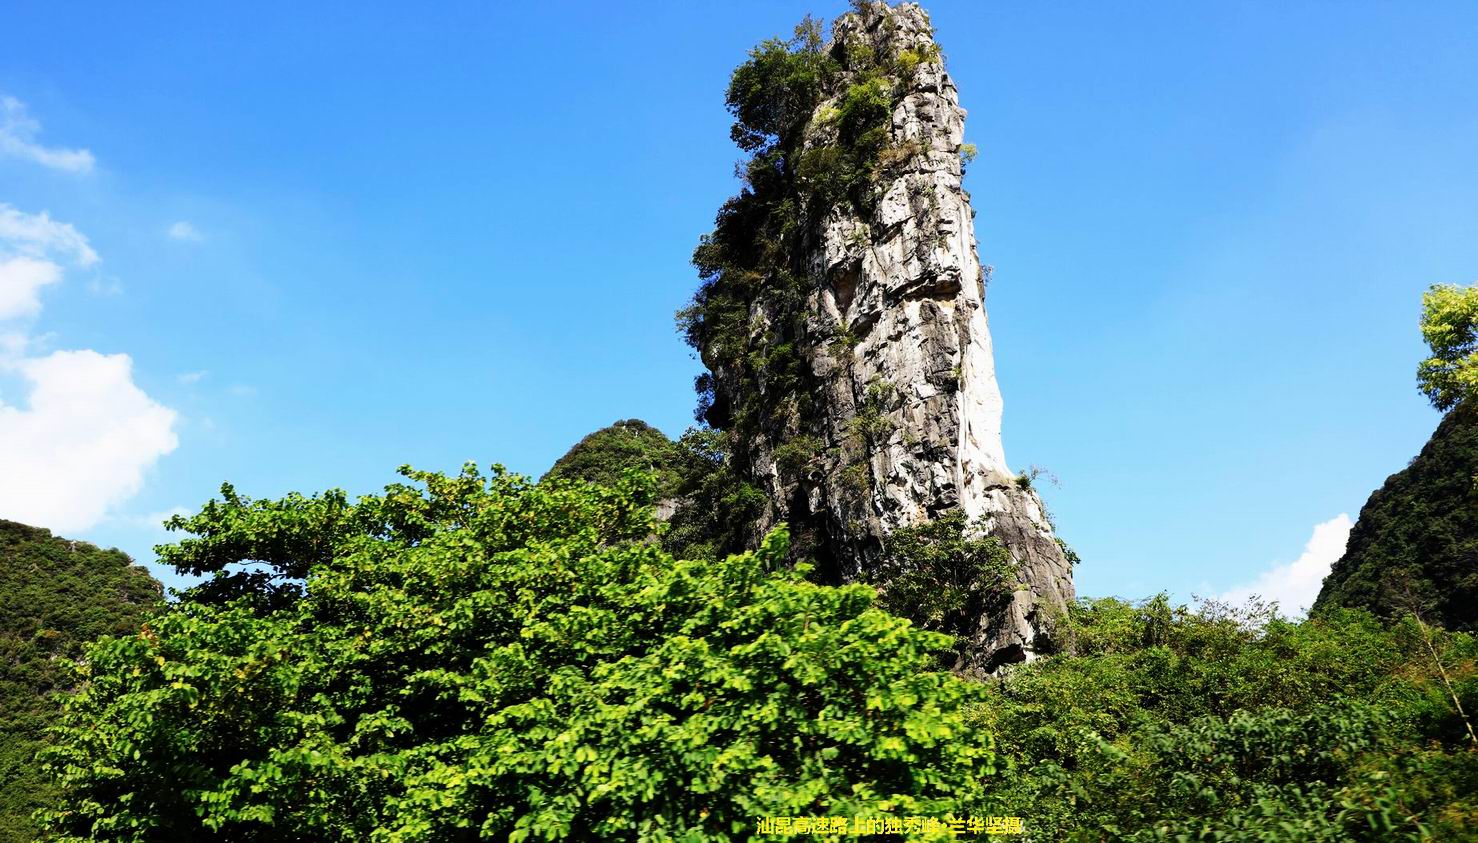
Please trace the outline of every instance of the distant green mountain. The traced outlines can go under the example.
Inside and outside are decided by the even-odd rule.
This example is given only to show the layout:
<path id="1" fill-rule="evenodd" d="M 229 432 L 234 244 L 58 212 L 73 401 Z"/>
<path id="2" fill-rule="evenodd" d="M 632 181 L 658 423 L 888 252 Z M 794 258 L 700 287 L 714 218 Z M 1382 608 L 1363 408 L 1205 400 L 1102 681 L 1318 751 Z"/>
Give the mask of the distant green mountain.
<path id="1" fill-rule="evenodd" d="M 1418 456 L 1403 470 L 1390 476 L 1384 485 L 1368 499 L 1352 531 L 1344 556 L 1335 563 L 1315 604 L 1315 610 L 1331 605 L 1367 608 L 1387 617 L 1414 608 L 1421 612 L 1425 620 L 1455 630 L 1478 631 L 1478 402 L 1470 400 L 1449 412 Z"/>
<path id="2" fill-rule="evenodd" d="M 33 759 L 46 740 L 44 729 L 54 721 L 58 703 L 49 695 L 68 686 L 64 660 L 77 656 L 83 644 L 104 635 L 129 635 L 163 602 L 161 585 L 122 552 L 53 536 L 50 531 L 0 519 L 0 843 L 29 843 L 39 838 L 29 815 L 49 799 L 52 791 Z"/>
<path id="3" fill-rule="evenodd" d="M 574 479 L 613 487 L 627 469 L 652 472 L 657 476 L 659 493 L 671 493 L 677 481 L 676 468 L 680 458 L 680 451 L 677 445 L 658 429 L 639 419 L 620 420 L 586 436 L 557 461 L 545 476 L 549 478 Z"/>

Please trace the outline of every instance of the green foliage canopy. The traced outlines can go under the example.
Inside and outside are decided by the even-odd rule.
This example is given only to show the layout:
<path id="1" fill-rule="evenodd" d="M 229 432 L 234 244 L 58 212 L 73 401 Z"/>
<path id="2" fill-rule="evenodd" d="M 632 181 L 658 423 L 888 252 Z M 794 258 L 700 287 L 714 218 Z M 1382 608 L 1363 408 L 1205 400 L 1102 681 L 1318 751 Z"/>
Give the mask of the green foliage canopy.
<path id="1" fill-rule="evenodd" d="M 1016 567 L 999 539 L 983 535 L 983 530 L 971 527 L 962 511 L 953 510 L 922 524 L 894 531 L 887 539 L 879 559 L 866 573 L 867 581 L 881 589 L 881 605 L 890 612 L 909 619 L 923 628 L 957 634 L 966 631 L 988 605 L 1010 593 L 1016 580 Z"/>
<path id="2" fill-rule="evenodd" d="M 255 503 L 233 493 L 174 525 L 195 533 L 166 554 L 183 567 L 218 570 L 233 585 L 189 594 L 135 635 L 105 639 L 90 649 L 47 762 L 60 781 L 65 800 L 45 821 L 61 840 L 174 841 L 335 841 L 633 839 L 748 840 L 762 815 L 943 813 L 971 799 L 993 759 L 983 736 L 964 728 L 962 711 L 980 689 L 930 666 L 947 639 L 878 610 L 868 586 L 818 587 L 784 566 L 785 532 L 773 532 L 759 551 L 716 561 L 678 561 L 650 541 L 652 488 L 634 473 L 614 489 L 558 479 L 536 485 L 498 470 L 486 477 L 470 466 L 457 477 L 402 470 L 411 481 L 348 505 L 340 492 Z M 229 571 L 252 560 L 263 564 L 255 581 Z M 284 579 L 301 574 L 303 587 L 289 591 Z"/>
<path id="3" fill-rule="evenodd" d="M 1420 363 L 1418 369 L 1418 385 L 1439 410 L 1449 410 L 1467 398 L 1478 393 L 1478 284 L 1463 287 L 1450 285 L 1433 285 L 1423 296 L 1422 334 L 1433 354 Z"/>

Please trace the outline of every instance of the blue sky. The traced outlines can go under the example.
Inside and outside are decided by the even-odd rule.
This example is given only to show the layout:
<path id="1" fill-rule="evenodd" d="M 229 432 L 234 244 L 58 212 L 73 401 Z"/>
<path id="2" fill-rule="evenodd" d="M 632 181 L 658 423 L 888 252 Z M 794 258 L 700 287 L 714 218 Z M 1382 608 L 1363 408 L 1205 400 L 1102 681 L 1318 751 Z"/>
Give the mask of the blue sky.
<path id="1" fill-rule="evenodd" d="M 252 497 L 338 486 L 362 494 L 391 481 L 397 464 L 452 470 L 469 459 L 538 474 L 582 434 L 620 418 L 641 417 L 675 435 L 690 423 L 696 367 L 671 322 L 695 284 L 689 253 L 735 185 L 722 95 L 728 73 L 755 41 L 786 32 L 807 11 L 832 18 L 843 6 L 767 2 L 619 4 L 98 4 L 18 2 L 0 12 L 0 233 L 14 298 L 0 304 L 0 517 L 21 517 L 152 560 L 155 514 L 200 505 L 227 479 Z M 1191 596 L 1291 587 L 1277 566 L 1326 564 L 1343 537 L 1336 522 L 1417 452 L 1439 419 L 1414 388 L 1420 291 L 1430 284 L 1478 278 L 1478 7 L 1470 3 L 1020 3 L 944 0 L 928 4 L 981 154 L 969 170 L 983 260 L 997 268 L 988 296 L 1012 465 L 1044 465 L 1062 480 L 1046 493 L 1062 534 L 1084 557 L 1076 578 L 1083 594 Z"/>

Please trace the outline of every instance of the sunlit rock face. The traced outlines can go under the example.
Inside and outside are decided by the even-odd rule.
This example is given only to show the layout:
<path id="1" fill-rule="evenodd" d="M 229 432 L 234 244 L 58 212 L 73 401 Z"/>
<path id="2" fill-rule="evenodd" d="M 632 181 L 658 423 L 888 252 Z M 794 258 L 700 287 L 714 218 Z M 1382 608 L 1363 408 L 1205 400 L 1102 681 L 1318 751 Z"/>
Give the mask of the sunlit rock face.
<path id="1" fill-rule="evenodd" d="M 958 508 L 1004 542 L 1020 568 L 1020 589 L 981 612 L 958 668 L 971 673 L 1026 659 L 1049 649 L 1053 615 L 1074 598 L 1071 570 L 1036 493 L 1018 483 L 1006 460 L 1001 437 L 1003 401 L 996 377 L 970 198 L 961 185 L 965 112 L 941 60 L 933 57 L 894 84 L 907 86 L 891 117 L 891 150 L 900 160 L 887 168 L 868 212 L 841 202 L 822 218 L 806 220 L 809 246 L 803 258 L 811 278 L 800 348 L 820 397 L 806 408 L 780 413 L 745 443 L 746 461 L 775 504 L 757 526 L 758 533 L 783 520 L 790 523 L 802 547 L 842 580 L 861 579 L 891 532 Z M 910 50 L 937 56 L 927 14 L 914 3 L 891 7 L 876 4 L 836 21 L 832 49 L 864 42 L 883 55 Z M 829 89 L 808 129 L 807 146 L 828 144 L 832 124 L 822 117 L 849 83 L 844 73 Z M 754 336 L 761 337 L 780 312 L 761 299 L 751 315 Z M 806 437 L 821 446 L 801 465 L 786 457 L 785 445 Z M 720 395 L 728 378 L 716 371 Z"/>

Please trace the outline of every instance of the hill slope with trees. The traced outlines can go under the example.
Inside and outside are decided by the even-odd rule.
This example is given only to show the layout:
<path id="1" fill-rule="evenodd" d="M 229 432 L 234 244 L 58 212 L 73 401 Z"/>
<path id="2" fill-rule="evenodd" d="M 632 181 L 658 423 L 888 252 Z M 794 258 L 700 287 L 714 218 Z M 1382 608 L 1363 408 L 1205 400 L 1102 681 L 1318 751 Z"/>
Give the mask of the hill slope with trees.
<path id="1" fill-rule="evenodd" d="M 54 536 L 47 530 L 0 520 L 0 843 L 28 843 L 38 837 L 29 815 L 36 809 L 50 803 L 55 789 L 43 778 L 35 761 L 36 752 L 48 744 L 45 729 L 56 721 L 61 705 L 51 694 L 73 686 L 66 663 L 81 654 L 85 645 L 104 635 L 130 635 L 137 631 L 141 622 L 162 604 L 162 587 L 123 553 Z"/>
<path id="2" fill-rule="evenodd" d="M 1315 605 L 1316 610 L 1332 605 L 1364 607 L 1388 617 L 1417 609 L 1427 621 L 1458 630 L 1478 631 L 1478 406 L 1470 402 L 1450 411 L 1409 467 L 1393 475 L 1367 500 L 1352 531 L 1344 555 L 1334 564 Z"/>

